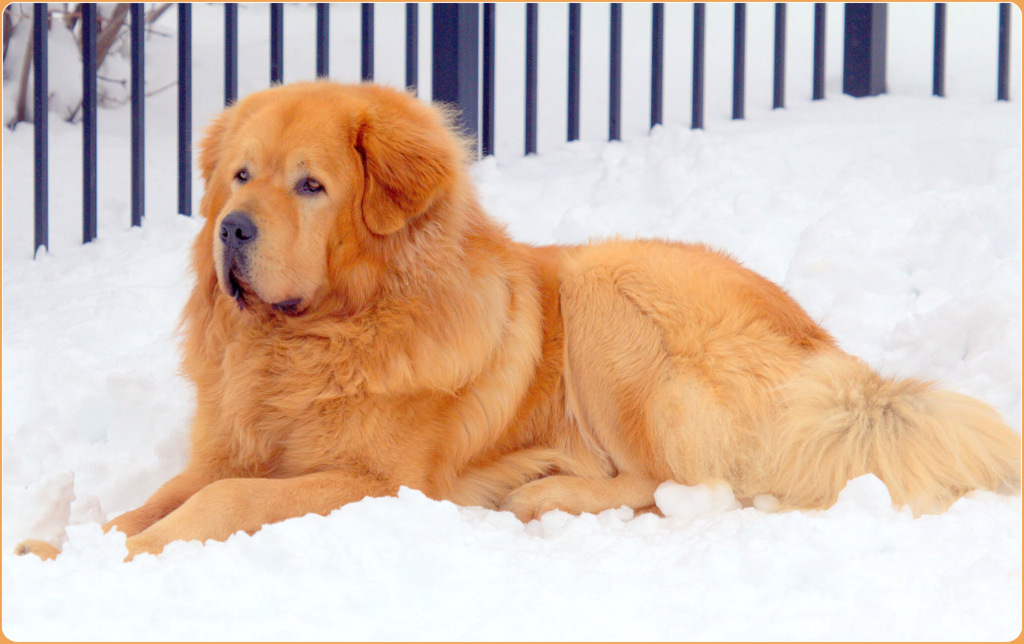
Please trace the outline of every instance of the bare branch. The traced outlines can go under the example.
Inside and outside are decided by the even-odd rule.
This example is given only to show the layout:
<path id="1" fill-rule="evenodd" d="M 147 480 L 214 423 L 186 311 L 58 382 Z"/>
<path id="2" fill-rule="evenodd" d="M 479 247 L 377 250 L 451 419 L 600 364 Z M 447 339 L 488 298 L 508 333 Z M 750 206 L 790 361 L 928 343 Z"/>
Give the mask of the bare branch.
<path id="1" fill-rule="evenodd" d="M 110 48 L 116 40 L 128 14 L 130 3 L 118 3 L 111 17 L 103 27 L 97 39 L 97 53 L 96 60 L 97 68 L 102 65 L 104 59 Z"/>
<path id="2" fill-rule="evenodd" d="M 68 29 L 73 31 L 81 14 L 81 3 L 75 3 L 72 7 L 68 8 L 65 2 L 65 8 L 64 21 Z"/>
<path id="3" fill-rule="evenodd" d="M 3 40 L 3 57 L 5 60 L 9 41 L 14 29 L 12 19 L 8 9 L 10 6 L 4 8 L 3 13 L 3 30 L 2 34 Z"/>
<path id="4" fill-rule="evenodd" d="M 22 61 L 16 101 L 16 106 L 15 113 L 7 125 L 10 129 L 14 129 L 17 124 L 25 120 L 26 108 L 26 99 L 28 78 L 32 61 L 33 45 L 33 30 L 30 30 L 27 38 L 25 54 Z M 34 118 L 39 118 L 39 115 L 35 115 Z"/>
<path id="5" fill-rule="evenodd" d="M 159 17 L 171 7 L 173 3 L 163 3 L 156 6 L 148 12 L 145 18 L 145 22 L 148 24 L 155 22 Z"/>

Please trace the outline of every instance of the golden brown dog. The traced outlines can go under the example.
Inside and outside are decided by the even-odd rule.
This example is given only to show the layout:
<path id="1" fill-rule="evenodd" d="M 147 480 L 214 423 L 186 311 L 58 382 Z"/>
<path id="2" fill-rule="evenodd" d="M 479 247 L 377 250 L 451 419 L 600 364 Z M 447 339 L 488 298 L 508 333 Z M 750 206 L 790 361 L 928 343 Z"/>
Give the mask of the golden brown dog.
<path id="1" fill-rule="evenodd" d="M 368 496 L 393 495 L 404 484 L 437 499 L 511 510 L 524 521 L 556 508 L 579 514 L 621 506 L 650 508 L 660 482 L 726 481 L 740 499 L 773 494 L 783 509 L 829 507 L 849 479 L 870 472 L 885 481 L 895 503 L 910 505 L 915 513 L 941 511 L 971 489 L 1015 489 L 1020 482 L 1020 437 L 982 402 L 920 382 L 886 380 L 849 355 L 777 286 L 705 246 L 649 241 L 616 241 L 573 248 L 538 248 L 516 243 L 481 210 L 467 176 L 464 147 L 441 112 L 405 93 L 374 86 L 313 82 L 274 88 L 243 99 L 211 124 L 198 159 L 207 189 L 200 208 L 207 221 L 192 250 L 197 282 L 183 314 L 185 370 L 198 392 L 189 464 L 141 506 L 106 525 L 126 533 L 129 555 L 158 552 L 172 540 L 217 539 L 311 512 L 323 514 Z M 30 541 L 21 550 L 53 555 L 54 548 Z"/>

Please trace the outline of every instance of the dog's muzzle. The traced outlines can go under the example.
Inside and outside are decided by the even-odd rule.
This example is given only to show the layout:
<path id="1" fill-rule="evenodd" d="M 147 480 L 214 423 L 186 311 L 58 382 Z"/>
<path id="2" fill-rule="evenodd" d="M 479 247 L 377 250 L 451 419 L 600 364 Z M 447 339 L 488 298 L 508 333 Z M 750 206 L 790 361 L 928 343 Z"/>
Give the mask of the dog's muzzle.
<path id="1" fill-rule="evenodd" d="M 236 299 L 240 307 L 245 307 L 245 294 L 239 279 L 244 279 L 247 265 L 247 249 L 258 236 L 258 228 L 248 215 L 243 212 L 232 212 L 223 219 L 220 226 L 219 237 L 222 247 L 223 276 L 228 280 L 228 288 L 232 297 Z"/>

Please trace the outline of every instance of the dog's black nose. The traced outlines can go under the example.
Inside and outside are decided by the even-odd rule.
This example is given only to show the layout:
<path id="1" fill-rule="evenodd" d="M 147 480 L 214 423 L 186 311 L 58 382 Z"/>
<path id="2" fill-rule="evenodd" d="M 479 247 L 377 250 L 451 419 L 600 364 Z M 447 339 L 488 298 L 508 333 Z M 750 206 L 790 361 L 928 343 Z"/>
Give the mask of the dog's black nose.
<path id="1" fill-rule="evenodd" d="M 232 212 L 223 219 L 220 229 L 220 238 L 224 245 L 230 248 L 238 249 L 250 243 L 257 235 L 258 230 L 256 226 L 249 217 L 245 213 L 237 212 Z"/>

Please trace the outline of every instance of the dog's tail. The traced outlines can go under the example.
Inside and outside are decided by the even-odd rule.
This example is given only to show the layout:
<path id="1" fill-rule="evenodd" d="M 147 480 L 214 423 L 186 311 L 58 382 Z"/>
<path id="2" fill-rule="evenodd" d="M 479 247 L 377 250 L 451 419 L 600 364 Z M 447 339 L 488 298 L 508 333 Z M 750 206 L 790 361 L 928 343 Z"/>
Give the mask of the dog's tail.
<path id="1" fill-rule="evenodd" d="M 836 351 L 816 356 L 784 388 L 785 409 L 770 438 L 772 488 L 782 508 L 823 508 L 831 506 L 848 480 L 866 473 L 875 474 L 885 483 L 895 504 L 910 506 L 915 514 L 944 512 L 958 497 L 974 489 L 1014 491 L 1021 487 L 1021 436 L 1006 424 L 993 408 L 972 397 L 933 387 L 930 382 L 882 378 L 860 360 Z"/>
<path id="2" fill-rule="evenodd" d="M 511 491 L 535 479 L 561 471 L 573 471 L 571 459 L 557 450 L 546 448 L 530 448 L 495 457 L 490 461 L 472 466 L 462 473 L 443 497 L 460 505 L 479 506 L 495 509 L 501 508 L 506 498 Z"/>

